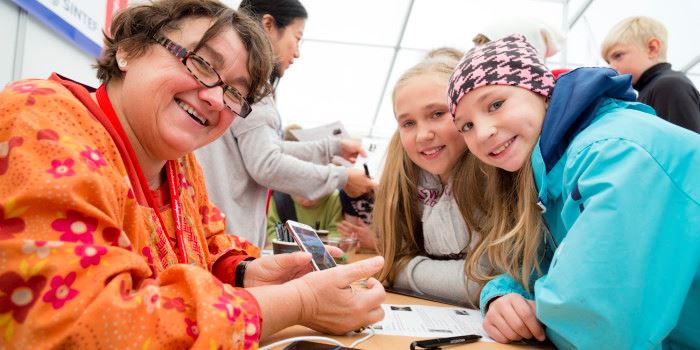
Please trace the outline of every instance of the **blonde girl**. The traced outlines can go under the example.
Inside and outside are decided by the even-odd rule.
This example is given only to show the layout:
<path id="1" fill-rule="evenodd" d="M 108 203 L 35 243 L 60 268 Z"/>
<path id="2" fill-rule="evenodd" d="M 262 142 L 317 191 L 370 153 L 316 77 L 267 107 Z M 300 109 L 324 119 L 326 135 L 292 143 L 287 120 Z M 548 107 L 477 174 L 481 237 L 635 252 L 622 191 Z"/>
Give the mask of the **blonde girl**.
<path id="1" fill-rule="evenodd" d="M 467 229 L 454 199 L 451 180 L 457 173 L 460 177 L 475 173 L 467 170 L 469 157 L 463 142 L 451 119 L 445 98 L 448 79 L 462 53 L 452 49 L 439 49 L 432 52 L 421 62 L 404 73 L 397 82 L 393 92 L 393 104 L 398 127 L 389 144 L 385 166 L 377 193 L 373 217 L 373 228 L 379 238 L 379 248 L 386 262 L 379 279 L 390 285 L 448 299 L 462 305 L 477 306 L 480 285 L 467 279 L 464 268 L 466 258 L 474 239 Z"/>
<path id="2" fill-rule="evenodd" d="M 547 336 L 559 348 L 580 348 L 585 349 L 700 348 L 697 332 L 700 322 L 700 135 L 654 117 L 652 108 L 635 102 L 629 75 L 619 75 L 610 68 L 579 68 L 555 80 L 524 36 L 512 35 L 468 52 L 451 77 L 448 94 L 451 114 L 471 153 L 481 161 L 489 182 L 484 189 L 469 192 L 462 208 L 471 227 L 479 228 L 483 236 L 469 262 L 470 276 L 489 281 L 481 292 L 481 309 L 485 313 L 484 328 L 491 337 L 500 342 L 534 337 L 541 340 Z M 479 257 L 484 256 L 505 275 L 482 274 L 477 267 Z M 488 215 L 468 204 L 481 203 L 487 207 Z M 454 182 L 471 182 L 468 177 Z"/>

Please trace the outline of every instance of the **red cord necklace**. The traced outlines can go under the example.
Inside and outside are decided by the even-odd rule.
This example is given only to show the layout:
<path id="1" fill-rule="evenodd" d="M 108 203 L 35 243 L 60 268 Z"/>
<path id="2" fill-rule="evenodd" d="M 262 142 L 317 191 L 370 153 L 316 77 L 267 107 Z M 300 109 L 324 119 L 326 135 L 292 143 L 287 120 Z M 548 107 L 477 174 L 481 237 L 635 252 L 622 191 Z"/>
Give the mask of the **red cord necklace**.
<path id="1" fill-rule="evenodd" d="M 105 85 L 103 84 L 96 90 L 96 98 L 101 109 L 108 118 L 120 137 L 123 141 L 126 147 L 129 157 L 134 160 L 134 165 L 139 182 L 149 205 L 154 211 L 159 221 L 162 230 L 167 234 L 167 230 L 156 203 L 150 190 L 147 182 L 134 151 L 118 119 L 107 94 Z M 182 212 L 182 206 L 179 197 L 179 183 L 177 177 L 176 164 L 174 160 L 167 160 L 166 165 L 167 180 L 169 186 L 171 205 L 175 227 L 177 242 L 177 247 L 173 246 L 173 250 L 178 250 L 179 253 L 178 258 L 179 263 L 188 264 L 188 259 L 184 242 L 184 218 Z"/>

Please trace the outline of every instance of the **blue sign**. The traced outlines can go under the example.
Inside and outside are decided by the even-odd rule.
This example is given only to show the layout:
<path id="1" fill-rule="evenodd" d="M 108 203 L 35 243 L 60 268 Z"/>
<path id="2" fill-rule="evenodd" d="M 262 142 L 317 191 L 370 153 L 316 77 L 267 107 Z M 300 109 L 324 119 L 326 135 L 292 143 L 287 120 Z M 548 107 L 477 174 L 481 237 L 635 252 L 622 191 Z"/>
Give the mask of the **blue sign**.
<path id="1" fill-rule="evenodd" d="M 114 0 L 101 1 L 95 0 L 11 0 L 16 4 L 86 52 L 95 57 L 99 57 L 101 52 L 103 35 L 102 33 L 105 23 L 109 21 L 114 4 Z M 125 6 L 126 0 L 120 1 Z"/>

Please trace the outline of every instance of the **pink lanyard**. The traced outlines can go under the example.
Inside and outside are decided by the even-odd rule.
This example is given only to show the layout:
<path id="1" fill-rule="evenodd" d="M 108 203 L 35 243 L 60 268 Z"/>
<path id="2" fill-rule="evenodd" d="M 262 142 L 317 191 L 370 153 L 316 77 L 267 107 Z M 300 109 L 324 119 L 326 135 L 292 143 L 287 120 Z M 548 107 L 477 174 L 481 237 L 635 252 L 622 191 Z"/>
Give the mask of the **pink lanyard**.
<path id="1" fill-rule="evenodd" d="M 162 230 L 167 234 L 167 230 L 156 203 L 154 199 L 134 151 L 115 113 L 107 94 L 105 85 L 103 84 L 97 89 L 96 94 L 98 104 L 116 130 L 126 147 L 129 155 L 134 161 L 134 165 L 141 188 L 145 189 L 144 194 L 149 205 L 154 211 L 159 221 Z M 188 264 L 188 259 L 184 242 L 184 221 L 181 202 L 179 196 L 179 183 L 177 177 L 176 164 L 174 160 L 167 160 L 166 165 L 167 180 L 169 187 L 171 203 L 171 208 L 175 225 L 177 244 L 179 251 L 178 262 L 184 264 Z M 173 250 L 177 248 L 172 246 Z"/>

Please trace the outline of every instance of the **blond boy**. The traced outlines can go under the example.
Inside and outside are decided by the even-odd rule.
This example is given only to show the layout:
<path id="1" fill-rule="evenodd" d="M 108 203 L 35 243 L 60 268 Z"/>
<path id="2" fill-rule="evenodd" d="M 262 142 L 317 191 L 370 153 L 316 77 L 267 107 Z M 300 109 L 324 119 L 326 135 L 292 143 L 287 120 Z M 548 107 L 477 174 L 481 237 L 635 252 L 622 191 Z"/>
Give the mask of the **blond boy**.
<path id="1" fill-rule="evenodd" d="M 631 74 L 633 86 L 639 93 L 637 100 L 653 107 L 661 118 L 680 126 L 700 133 L 700 94 L 691 81 L 681 72 L 672 70 L 670 64 L 666 62 L 667 42 L 667 30 L 662 23 L 649 17 L 641 16 L 627 18 L 616 24 L 610 31 L 602 43 L 601 55 L 608 64 L 622 74 Z"/>

